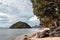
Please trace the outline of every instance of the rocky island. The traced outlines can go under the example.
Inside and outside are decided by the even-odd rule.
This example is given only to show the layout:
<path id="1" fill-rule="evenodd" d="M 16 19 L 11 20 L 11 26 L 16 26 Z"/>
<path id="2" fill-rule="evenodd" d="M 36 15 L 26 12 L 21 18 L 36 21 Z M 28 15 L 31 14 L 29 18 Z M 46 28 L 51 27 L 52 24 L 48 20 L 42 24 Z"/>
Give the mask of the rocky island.
<path id="1" fill-rule="evenodd" d="M 22 28 L 31 28 L 31 26 L 24 22 L 18 21 L 20 22 L 18 22 L 14 24 L 9 28 L 14 29 L 16 29 L 19 28 L 17 29 Z"/>

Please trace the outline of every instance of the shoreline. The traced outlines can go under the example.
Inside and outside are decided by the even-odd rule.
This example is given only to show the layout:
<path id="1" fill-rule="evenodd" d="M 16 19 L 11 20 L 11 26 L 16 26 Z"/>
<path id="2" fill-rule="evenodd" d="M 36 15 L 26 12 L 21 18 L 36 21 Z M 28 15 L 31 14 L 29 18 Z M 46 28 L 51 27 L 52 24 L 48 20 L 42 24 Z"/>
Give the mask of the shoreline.
<path id="1" fill-rule="evenodd" d="M 41 30 L 36 31 L 38 32 L 33 33 L 30 35 L 28 35 L 28 40 L 59 40 L 60 38 L 60 37 L 51 37 L 39 38 L 35 37 L 37 36 L 36 33 L 41 32 L 45 30 L 49 30 L 49 28 L 44 28 Z M 15 38 L 13 39 L 15 40 L 23 40 L 24 37 L 17 37 Z"/>

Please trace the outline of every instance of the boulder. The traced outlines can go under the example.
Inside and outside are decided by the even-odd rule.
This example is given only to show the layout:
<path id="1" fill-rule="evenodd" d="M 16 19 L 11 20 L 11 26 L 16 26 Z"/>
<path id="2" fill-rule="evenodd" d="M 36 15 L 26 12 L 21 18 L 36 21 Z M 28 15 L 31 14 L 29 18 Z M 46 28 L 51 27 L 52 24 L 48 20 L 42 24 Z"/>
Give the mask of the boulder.
<path id="1" fill-rule="evenodd" d="M 55 37 L 60 37 L 60 31 L 56 31 L 58 32 L 55 32 Z"/>
<path id="2" fill-rule="evenodd" d="M 26 35 L 25 35 L 23 40 L 28 40 L 28 36 Z"/>
<path id="3" fill-rule="evenodd" d="M 50 32 L 49 30 L 44 30 L 43 32 L 39 33 L 37 33 L 37 37 L 40 38 L 48 37 Z"/>
<path id="4" fill-rule="evenodd" d="M 50 32 L 49 35 L 51 37 L 60 37 L 60 27 L 57 28 L 53 30 L 55 31 Z"/>
<path id="5" fill-rule="evenodd" d="M 56 37 L 60 37 L 60 27 L 57 28 L 53 31 L 55 31 L 55 35 Z"/>
<path id="6" fill-rule="evenodd" d="M 60 31 L 60 27 L 59 27 L 54 30 L 55 31 Z"/>
<path id="7" fill-rule="evenodd" d="M 49 33 L 49 37 L 54 37 L 55 36 L 55 32 L 54 31 Z"/>
<path id="8" fill-rule="evenodd" d="M 24 38 L 23 40 L 28 40 L 28 38 Z"/>
<path id="9" fill-rule="evenodd" d="M 50 32 L 54 31 L 55 27 L 56 29 L 57 27 L 54 22 L 51 26 L 50 24 L 49 30 L 50 28 Z"/>
<path id="10" fill-rule="evenodd" d="M 38 32 L 37 34 L 37 38 L 40 38 L 41 32 Z"/>

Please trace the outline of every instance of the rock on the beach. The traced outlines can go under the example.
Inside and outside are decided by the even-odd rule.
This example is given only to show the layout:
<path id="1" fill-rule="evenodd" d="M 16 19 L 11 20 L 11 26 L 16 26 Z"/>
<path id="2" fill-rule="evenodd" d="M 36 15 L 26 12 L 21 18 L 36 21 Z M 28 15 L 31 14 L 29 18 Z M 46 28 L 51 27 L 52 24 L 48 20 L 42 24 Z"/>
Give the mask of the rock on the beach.
<path id="1" fill-rule="evenodd" d="M 37 36 L 35 37 L 40 38 L 51 37 L 60 37 L 60 27 L 55 28 L 57 27 L 52 27 L 53 31 L 50 31 L 50 28 L 49 30 L 45 30 L 41 32 L 37 32 L 36 34 L 32 35 L 32 37 Z M 29 40 L 29 39 L 27 35 L 24 36 L 26 37 L 22 40 Z M 31 39 L 30 38 L 30 40 L 31 40 Z"/>
<path id="2" fill-rule="evenodd" d="M 59 27 L 55 29 L 55 35 L 56 37 L 60 37 L 60 27 Z"/>
<path id="3" fill-rule="evenodd" d="M 41 32 L 38 32 L 37 34 L 37 38 L 40 38 Z"/>
<path id="4" fill-rule="evenodd" d="M 49 37 L 54 37 L 55 36 L 55 32 L 54 31 L 49 33 Z"/>
<path id="5" fill-rule="evenodd" d="M 49 33 L 49 36 L 52 37 L 60 37 L 60 27 L 57 28 L 53 31 Z"/>
<path id="6" fill-rule="evenodd" d="M 28 38 L 24 38 L 23 40 L 28 40 Z"/>
<path id="7" fill-rule="evenodd" d="M 43 32 L 39 33 L 37 33 L 37 37 L 40 38 L 48 37 L 49 36 L 49 32 L 51 31 L 48 30 L 44 30 Z"/>
<path id="8" fill-rule="evenodd" d="M 59 27 L 54 30 L 55 31 L 60 31 L 60 27 Z"/>
<path id="9" fill-rule="evenodd" d="M 57 31 L 49 33 L 49 36 L 52 37 L 60 37 L 60 31 Z"/>
<path id="10" fill-rule="evenodd" d="M 37 38 L 41 38 L 48 37 L 60 37 L 60 27 L 53 26 L 52 28 L 51 26 L 49 30 L 45 30 L 42 32 L 38 32 L 37 34 Z"/>
<path id="11" fill-rule="evenodd" d="M 54 31 L 55 27 L 56 28 L 58 27 L 54 24 L 53 24 L 49 27 L 50 31 L 50 32 Z"/>
<path id="12" fill-rule="evenodd" d="M 60 31 L 56 31 L 58 32 L 55 32 L 55 37 L 60 37 Z"/>
<path id="13" fill-rule="evenodd" d="M 28 38 L 26 34 L 23 40 L 28 40 Z"/>

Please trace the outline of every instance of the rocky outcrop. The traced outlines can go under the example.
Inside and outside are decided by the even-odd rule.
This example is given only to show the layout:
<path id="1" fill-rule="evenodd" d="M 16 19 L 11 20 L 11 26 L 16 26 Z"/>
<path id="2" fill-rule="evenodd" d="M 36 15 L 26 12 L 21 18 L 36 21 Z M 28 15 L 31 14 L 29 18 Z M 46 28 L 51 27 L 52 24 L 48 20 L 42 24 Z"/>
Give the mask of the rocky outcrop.
<path id="1" fill-rule="evenodd" d="M 54 37 L 60 37 L 60 27 L 57 28 L 53 30 L 55 31 L 50 32 L 49 35 L 49 36 Z"/>
<path id="2" fill-rule="evenodd" d="M 42 32 L 37 34 L 37 37 L 40 38 L 48 37 L 49 35 L 50 30 L 49 32 L 49 30 L 45 30 Z"/>
<path id="3" fill-rule="evenodd" d="M 32 27 L 27 24 L 27 23 L 19 21 L 19 22 L 16 23 L 11 26 L 10 28 L 14 29 L 17 28 L 30 28 Z"/>
<path id="4" fill-rule="evenodd" d="M 59 18 L 55 25 L 55 23 L 52 23 L 49 28 L 49 30 L 44 30 L 43 32 L 39 33 L 39 35 L 38 36 L 41 36 L 39 38 L 44 38 L 44 37 L 60 37 L 60 19 Z M 56 25 L 56 24 L 58 24 Z"/>
<path id="5" fill-rule="evenodd" d="M 41 38 L 48 37 L 60 37 L 60 27 L 55 28 L 51 27 L 49 30 L 45 30 L 42 32 L 37 33 L 37 38 Z M 51 32 L 51 30 L 52 30 L 52 31 Z"/>

